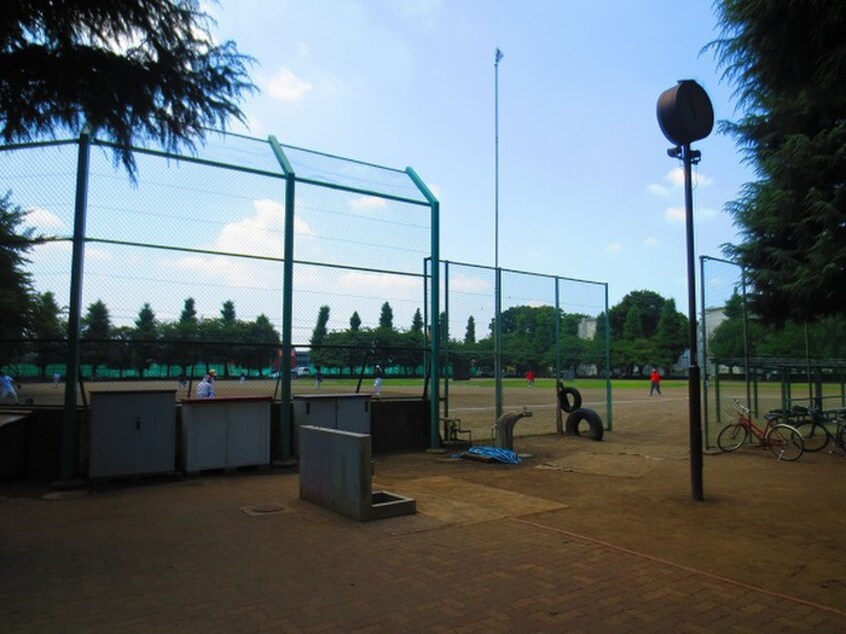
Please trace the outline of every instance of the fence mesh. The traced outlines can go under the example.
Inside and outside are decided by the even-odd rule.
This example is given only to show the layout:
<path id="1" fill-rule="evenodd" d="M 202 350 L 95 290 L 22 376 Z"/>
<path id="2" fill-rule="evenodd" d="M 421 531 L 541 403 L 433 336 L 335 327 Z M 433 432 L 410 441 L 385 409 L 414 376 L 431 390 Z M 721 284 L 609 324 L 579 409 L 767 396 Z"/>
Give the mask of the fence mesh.
<path id="1" fill-rule="evenodd" d="M 550 433 L 557 429 L 558 409 L 556 387 L 557 379 L 570 386 L 577 377 L 585 406 L 597 411 L 607 426 L 611 424 L 610 389 L 606 379 L 606 343 L 602 329 L 597 340 L 597 322 L 606 312 L 606 288 L 604 284 L 520 271 L 501 270 L 501 404 L 503 412 L 530 410 L 533 414 L 514 427 L 515 435 Z M 443 338 L 447 343 L 441 360 L 447 368 L 442 409 L 444 417 L 461 419 L 462 428 L 470 430 L 475 438 L 489 442 L 496 419 L 497 401 L 495 377 L 496 276 L 493 268 L 445 261 L 442 265 Z"/>
<path id="2" fill-rule="evenodd" d="M 166 381 L 188 392 L 194 379 L 215 368 L 220 381 L 218 393 L 277 394 L 285 294 L 283 269 L 286 213 L 286 176 L 271 141 L 213 133 L 195 156 L 172 157 L 145 147 L 136 151 L 137 177 L 134 182 L 115 166 L 110 146 L 94 140 L 90 155 L 85 219 L 82 300 L 81 378 L 85 381 L 145 379 Z M 423 336 L 400 337 L 412 328 L 415 313 L 424 311 L 422 260 L 431 254 L 431 206 L 410 176 L 402 171 L 281 145 L 281 150 L 296 175 L 291 332 L 296 377 L 321 371 L 326 377 L 372 373 L 375 363 L 402 364 L 423 376 Z M 33 226 L 40 237 L 29 245 L 27 269 L 36 293 L 51 293 L 64 320 L 70 303 L 78 141 L 3 148 L 0 152 L 0 169 L 12 203 L 27 211 L 25 226 Z M 5 341 L 2 363 L 26 383 L 24 394 L 36 404 L 62 402 L 52 375 L 65 375 L 65 342 L 59 336 L 47 355 L 44 334 L 33 333 L 24 341 Z M 321 307 L 329 308 L 324 330 L 349 334 L 321 341 L 322 360 L 332 367 L 319 368 L 309 357 Z M 337 365 L 340 352 L 346 355 L 347 367 Z M 299 381 L 301 388 L 317 388 L 312 382 Z"/>
<path id="3" fill-rule="evenodd" d="M 781 330 L 761 323 L 753 313 L 749 299 L 750 289 L 742 267 L 733 262 L 709 257 L 701 257 L 701 273 L 703 281 L 701 331 L 703 339 L 703 390 L 704 430 L 708 446 L 716 447 L 716 437 L 723 427 L 737 418 L 734 401 L 750 406 L 754 416 L 761 421 L 766 413 L 807 407 L 813 403 L 827 411 L 846 406 L 846 363 L 843 359 L 842 341 L 844 332 L 842 321 L 833 319 L 802 325 L 788 323 Z M 806 417 L 804 413 L 798 417 L 787 417 L 794 423 Z"/>
<path id="4" fill-rule="evenodd" d="M 510 270 L 501 270 L 501 393 L 495 380 L 496 273 L 491 267 L 440 262 L 439 316 L 433 315 L 430 297 L 434 206 L 414 172 L 397 170 L 244 136 L 212 134 L 194 156 L 171 156 L 148 146 L 136 150 L 137 175 L 131 180 L 115 163 L 110 144 L 93 139 L 86 174 L 88 184 L 83 227 L 75 219 L 80 140 L 0 148 L 0 169 L 12 203 L 27 211 L 26 223 L 38 233 L 29 244 L 27 272 L 52 321 L 20 338 L 3 341 L 2 361 L 24 384 L 21 396 L 39 405 L 62 404 L 61 380 L 66 376 L 68 307 L 71 303 L 74 227 L 85 229 L 81 291 L 80 396 L 89 390 L 144 380 L 146 387 L 177 387 L 180 396 L 190 395 L 200 376 L 215 369 L 219 395 L 283 395 L 280 381 L 283 367 L 293 366 L 291 392 L 359 390 L 365 380 L 370 391 L 377 365 L 385 375 L 383 396 L 440 395 L 443 417 L 460 417 L 480 443 L 490 438 L 499 396 L 504 411 L 528 409 L 534 413 L 514 433 L 549 433 L 558 427 L 556 382 L 579 379 L 585 406 L 596 410 L 608 427 L 611 421 L 605 329 L 596 327 L 608 312 L 605 284 Z M 432 321 L 441 317 L 441 372 L 451 375 L 442 385 L 432 385 L 429 352 Z M 286 285 L 286 222 L 293 222 L 292 281 Z M 283 359 L 282 334 L 289 307 L 291 359 Z"/>

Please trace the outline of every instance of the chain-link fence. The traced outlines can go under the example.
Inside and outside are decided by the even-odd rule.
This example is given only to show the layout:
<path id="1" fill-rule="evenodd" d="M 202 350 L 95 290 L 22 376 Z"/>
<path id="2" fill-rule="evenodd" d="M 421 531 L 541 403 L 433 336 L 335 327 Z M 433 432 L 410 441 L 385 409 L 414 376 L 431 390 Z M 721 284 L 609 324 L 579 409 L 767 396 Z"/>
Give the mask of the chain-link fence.
<path id="1" fill-rule="evenodd" d="M 20 398 L 35 406 L 78 406 L 92 389 L 176 388 L 179 397 L 192 395 L 200 378 L 214 370 L 218 396 L 271 396 L 287 403 L 295 393 L 375 391 L 374 377 L 382 375 L 381 397 L 431 398 L 432 445 L 443 418 L 458 417 L 485 443 L 499 412 L 526 408 L 534 413 L 514 433 L 547 433 L 561 428 L 555 383 L 577 381 L 585 406 L 596 410 L 610 429 L 612 418 L 608 365 L 607 284 L 501 269 L 499 301 L 494 268 L 438 261 L 438 202 L 412 169 L 397 170 L 243 136 L 211 134 L 194 156 L 174 156 L 152 148 L 135 148 L 137 171 L 133 180 L 114 163 L 111 145 L 83 134 L 79 139 L 0 147 L 0 170 L 8 196 L 4 205 L 25 212 L 23 227 L 33 227 L 32 235 L 5 246 L 24 247 L 25 267 L 34 296 L 33 317 L 23 337 L 4 337 L 1 364 L 21 382 Z"/>
<path id="2" fill-rule="evenodd" d="M 218 375 L 218 394 L 272 395 L 286 401 L 292 389 L 318 389 L 317 381 L 284 380 L 372 376 L 380 362 L 389 373 L 423 374 L 424 357 L 423 325 L 415 322 L 425 306 L 422 262 L 437 253 L 437 202 L 413 170 L 398 170 L 283 145 L 274 140 L 213 133 L 194 156 L 174 156 L 149 148 L 135 148 L 136 179 L 116 167 L 109 144 L 83 134 L 80 139 L 3 147 L 0 156 L 6 207 L 25 212 L 20 228 L 33 227 L 33 233 L 6 246 L 24 249 L 24 265 L 43 324 L 33 318 L 23 337 L 4 337 L 1 363 L 21 384 L 20 397 L 33 405 L 68 404 L 58 387 L 66 381 L 76 387 L 69 402 L 84 401 L 86 391 L 110 382 L 143 381 L 177 387 L 187 396 L 200 377 L 214 369 Z"/>
<path id="3" fill-rule="evenodd" d="M 779 329 L 762 324 L 751 311 L 748 282 L 744 269 L 735 262 L 704 256 L 701 260 L 702 298 L 700 333 L 702 344 L 704 430 L 708 446 L 715 446 L 717 435 L 721 428 L 736 418 L 734 400 L 749 406 L 756 418 L 773 411 L 805 411 L 812 402 L 824 410 L 846 406 L 846 363 L 843 359 L 843 323 L 835 319 L 812 324 L 788 324 Z"/>
<path id="4" fill-rule="evenodd" d="M 514 427 L 514 435 L 550 433 L 560 428 L 561 411 L 558 407 L 556 385 L 559 380 L 566 386 L 578 386 L 584 406 L 599 413 L 607 429 L 612 425 L 611 395 L 608 374 L 607 284 L 542 274 L 500 269 L 500 345 L 497 351 L 497 289 L 495 269 L 471 264 L 442 262 L 442 362 L 444 366 L 441 410 L 443 418 L 460 420 L 461 428 L 470 431 L 474 440 L 489 443 L 496 419 L 501 413 L 527 410 L 533 413 Z M 497 381 L 497 364 L 502 379 Z"/>

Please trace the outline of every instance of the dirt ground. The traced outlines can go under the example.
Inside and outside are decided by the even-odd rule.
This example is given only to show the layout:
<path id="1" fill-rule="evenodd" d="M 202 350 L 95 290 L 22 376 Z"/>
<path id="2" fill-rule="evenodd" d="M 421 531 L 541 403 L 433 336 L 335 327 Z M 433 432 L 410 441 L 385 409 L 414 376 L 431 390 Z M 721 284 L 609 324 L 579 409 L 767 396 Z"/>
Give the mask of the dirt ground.
<path id="1" fill-rule="evenodd" d="M 518 465 L 488 464 L 428 455 L 378 457 L 376 478 L 401 492 L 405 481 L 443 472 L 445 463 L 462 480 L 560 502 L 568 505 L 566 530 L 607 543 L 784 594 L 842 609 L 846 606 L 846 564 L 843 553 L 846 518 L 846 493 L 841 485 L 846 468 L 846 458 L 825 451 L 804 454 L 796 463 L 779 462 L 768 450 L 750 445 L 732 454 L 706 453 L 703 460 L 703 501 L 694 501 L 689 453 L 688 403 L 683 390 L 665 390 L 665 396 L 649 398 L 647 393 L 627 395 L 615 402 L 615 428 L 600 442 L 554 434 L 515 437 L 515 451 L 527 457 Z M 550 429 L 555 414 L 543 416 L 518 421 L 515 432 L 523 425 Z"/>
<path id="2" fill-rule="evenodd" d="M 564 530 L 646 555 L 841 610 L 846 606 L 846 565 L 843 552 L 846 522 L 846 493 L 842 486 L 846 458 L 825 451 L 805 454 L 797 463 L 780 462 L 768 451 L 751 445 L 732 454 L 706 453 L 703 462 L 704 501 L 693 500 L 689 447 L 688 403 L 684 389 L 664 389 L 664 395 L 649 398 L 647 390 L 619 390 L 614 396 L 614 425 L 601 442 L 555 434 L 555 406 L 546 395 L 529 391 L 507 402 L 508 407 L 532 406 L 535 416 L 519 421 L 515 428 L 515 450 L 525 458 L 519 465 L 488 464 L 456 458 L 450 452 L 376 455 L 374 485 L 407 494 L 427 478 L 451 477 L 469 485 L 477 485 L 566 505 Z M 470 416 L 482 405 L 455 392 L 455 409 L 464 408 L 466 424 L 473 425 L 475 442 L 489 445 L 489 415 Z M 42 490 L 0 480 L 0 497 L 44 495 Z"/>

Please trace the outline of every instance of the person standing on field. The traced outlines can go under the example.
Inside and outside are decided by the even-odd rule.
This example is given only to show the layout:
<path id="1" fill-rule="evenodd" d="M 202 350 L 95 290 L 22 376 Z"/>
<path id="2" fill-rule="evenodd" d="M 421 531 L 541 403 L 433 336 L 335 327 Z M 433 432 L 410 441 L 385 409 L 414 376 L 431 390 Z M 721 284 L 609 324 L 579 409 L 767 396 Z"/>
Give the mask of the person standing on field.
<path id="1" fill-rule="evenodd" d="M 2 370 L 0 370 L 0 400 L 4 400 L 7 396 L 11 396 L 16 404 L 20 403 L 15 388 L 15 383 L 12 377 Z"/>
<path id="2" fill-rule="evenodd" d="M 215 371 L 212 370 L 204 376 L 201 382 L 197 385 L 196 396 L 198 398 L 214 398 L 215 394 L 214 383 Z"/>
<path id="3" fill-rule="evenodd" d="M 376 397 L 380 397 L 381 393 L 382 382 L 383 376 L 383 371 L 380 365 L 377 365 L 375 369 L 374 389 Z"/>
<path id="4" fill-rule="evenodd" d="M 661 378 L 659 373 L 657 369 L 653 368 L 650 377 L 650 391 L 649 396 L 651 397 L 654 391 L 657 391 L 658 395 L 661 395 L 661 391 L 660 386 Z"/>

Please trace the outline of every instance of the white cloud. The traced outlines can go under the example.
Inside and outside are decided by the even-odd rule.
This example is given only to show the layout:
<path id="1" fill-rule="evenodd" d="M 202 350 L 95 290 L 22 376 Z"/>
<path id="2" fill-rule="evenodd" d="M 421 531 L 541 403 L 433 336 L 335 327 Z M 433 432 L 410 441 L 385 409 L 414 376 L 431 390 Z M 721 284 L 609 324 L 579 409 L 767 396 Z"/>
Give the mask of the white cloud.
<path id="1" fill-rule="evenodd" d="M 718 213 L 717 211 L 711 208 L 707 207 L 694 207 L 694 215 L 700 219 L 712 219 L 717 217 Z"/>
<path id="2" fill-rule="evenodd" d="M 684 186 L 684 170 L 680 167 L 675 167 L 668 172 L 665 176 L 665 180 L 671 183 L 673 187 L 680 188 Z"/>
<path id="3" fill-rule="evenodd" d="M 643 245 L 650 248 L 655 247 L 659 245 L 659 241 L 657 238 L 653 237 L 648 237 L 643 241 Z"/>
<path id="4" fill-rule="evenodd" d="M 604 250 L 607 253 L 618 253 L 623 251 L 623 247 L 622 243 L 615 242 L 607 245 Z"/>
<path id="5" fill-rule="evenodd" d="M 275 99 L 288 102 L 300 100 L 304 95 L 313 89 L 312 84 L 298 77 L 289 68 L 281 68 L 274 76 L 268 79 L 264 79 L 265 88 L 268 94 Z"/>
<path id="6" fill-rule="evenodd" d="M 43 208 L 35 207 L 28 210 L 26 216 L 27 223 L 38 229 L 56 229 L 65 227 L 65 223 L 57 216 L 51 212 Z"/>
<path id="7" fill-rule="evenodd" d="M 360 196 L 349 201 L 351 207 L 358 210 L 369 209 L 383 208 L 387 207 L 387 202 L 384 198 L 373 196 Z"/>
<path id="8" fill-rule="evenodd" d="M 652 195 L 663 197 L 670 195 L 675 190 L 684 188 L 684 171 L 682 167 L 674 167 L 665 175 L 664 180 L 670 184 L 670 187 L 657 183 L 652 183 L 647 186 L 647 192 Z M 713 178 L 701 173 L 697 170 L 692 175 L 693 187 L 702 187 L 707 186 L 713 183 Z"/>
<path id="9" fill-rule="evenodd" d="M 711 185 L 713 182 L 713 178 L 706 175 L 696 170 L 692 175 L 693 187 L 703 187 Z"/>
<path id="10" fill-rule="evenodd" d="M 670 191 L 667 187 L 657 183 L 652 183 L 647 186 L 647 193 L 657 196 L 661 197 L 665 197 L 669 195 Z"/>
<path id="11" fill-rule="evenodd" d="M 670 207 L 665 210 L 665 218 L 672 222 L 681 222 L 685 221 L 685 207 Z"/>
<path id="12" fill-rule="evenodd" d="M 252 255 L 270 257 L 283 257 L 284 205 L 274 200 L 266 199 L 254 200 L 255 214 L 224 226 L 214 243 L 213 249 L 226 252 L 248 253 Z M 301 219 L 295 218 L 294 232 L 299 237 L 314 237 L 314 232 L 308 224 Z"/>
<path id="13" fill-rule="evenodd" d="M 102 248 L 92 247 L 91 245 L 87 245 L 85 249 L 85 260 L 105 262 L 112 261 L 113 257 L 111 251 Z"/>
<path id="14" fill-rule="evenodd" d="M 459 276 L 450 276 L 449 282 L 450 292 L 477 293 L 489 293 L 491 290 L 491 282 L 482 278 L 477 277 Z"/>

